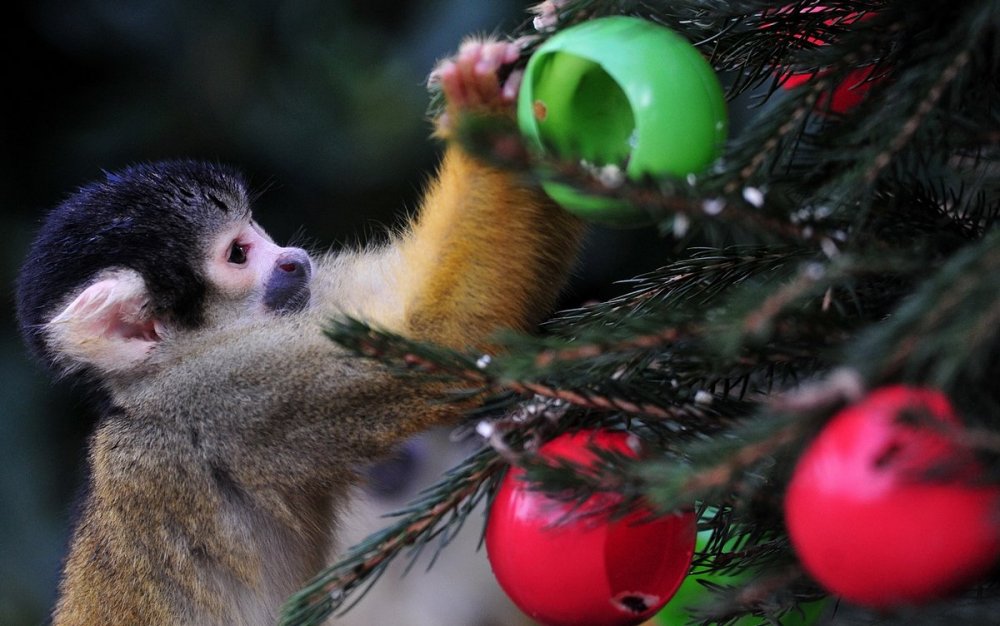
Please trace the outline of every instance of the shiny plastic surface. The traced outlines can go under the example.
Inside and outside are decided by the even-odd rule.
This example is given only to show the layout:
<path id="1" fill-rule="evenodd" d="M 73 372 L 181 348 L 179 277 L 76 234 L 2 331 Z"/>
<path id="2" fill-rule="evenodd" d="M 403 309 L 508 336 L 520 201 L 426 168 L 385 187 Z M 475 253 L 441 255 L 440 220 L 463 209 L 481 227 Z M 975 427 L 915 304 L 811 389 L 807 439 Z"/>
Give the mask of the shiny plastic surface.
<path id="1" fill-rule="evenodd" d="M 789 485 L 785 502 L 786 523 L 795 549 L 809 573 L 826 588 L 851 602 L 879 609 L 925 603 L 964 588 L 986 573 L 1000 558 L 1000 487 L 973 483 L 980 470 L 969 449 L 959 447 L 941 430 L 959 423 L 946 396 L 934 390 L 897 386 L 880 389 L 834 416 L 801 456 Z"/>
<path id="2" fill-rule="evenodd" d="M 701 171 L 717 157 L 726 139 L 728 120 L 722 89 L 712 67 L 690 43 L 667 28 L 639 18 L 616 16 L 588 21 L 551 36 L 534 54 L 527 65 L 518 101 L 518 118 L 521 131 L 535 148 L 565 159 L 578 159 L 595 168 L 618 168 L 622 176 L 637 180 L 645 176 L 683 176 Z M 583 195 L 558 182 L 547 182 L 545 188 L 558 203 L 585 218 L 621 225 L 649 219 L 647 212 L 604 197 Z"/>
<path id="3" fill-rule="evenodd" d="M 622 625 L 637 624 L 653 616 L 674 593 L 688 571 L 695 544 L 695 522 L 693 512 L 645 520 L 648 516 L 639 511 L 620 519 L 610 520 L 606 509 L 617 501 L 617 494 L 597 494 L 578 508 L 531 489 L 522 479 L 523 471 L 515 468 L 507 473 L 492 506 L 486 533 L 486 547 L 496 578 L 517 606 L 534 619 L 550 626 Z M 559 437 L 541 448 L 542 455 L 551 459 L 563 458 L 587 465 L 595 456 L 588 448 L 593 445 L 634 455 L 628 443 L 629 435 L 620 432 L 584 431 Z"/>

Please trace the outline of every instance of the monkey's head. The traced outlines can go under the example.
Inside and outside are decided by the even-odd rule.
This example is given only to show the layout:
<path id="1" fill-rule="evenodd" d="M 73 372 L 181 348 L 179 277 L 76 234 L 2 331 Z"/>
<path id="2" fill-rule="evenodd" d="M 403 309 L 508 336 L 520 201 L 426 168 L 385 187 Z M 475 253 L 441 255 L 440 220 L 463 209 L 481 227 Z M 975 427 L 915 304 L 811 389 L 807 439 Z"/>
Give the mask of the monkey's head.
<path id="1" fill-rule="evenodd" d="M 47 364 L 67 373 L 95 369 L 102 375 L 132 370 L 173 334 L 217 323 L 299 312 L 309 304 L 312 263 L 304 249 L 280 247 L 253 221 L 245 184 L 238 172 L 222 166 L 191 161 L 171 161 L 131 167 L 84 187 L 50 212 L 28 254 L 18 280 L 18 317 L 26 342 Z"/>

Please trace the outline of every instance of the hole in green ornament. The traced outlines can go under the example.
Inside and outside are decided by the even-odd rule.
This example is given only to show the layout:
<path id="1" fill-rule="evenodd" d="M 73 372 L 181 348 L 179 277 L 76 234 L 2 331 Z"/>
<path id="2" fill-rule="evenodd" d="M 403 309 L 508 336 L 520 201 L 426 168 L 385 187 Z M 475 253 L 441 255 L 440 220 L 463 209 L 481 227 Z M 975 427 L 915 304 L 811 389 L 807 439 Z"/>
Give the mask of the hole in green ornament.
<path id="1" fill-rule="evenodd" d="M 554 52 L 541 59 L 532 84 L 533 105 L 540 141 L 550 153 L 564 157 L 575 157 L 597 166 L 613 164 L 624 168 L 631 153 L 635 122 L 631 106 L 624 92 L 611 76 L 596 62 L 565 52 Z"/>

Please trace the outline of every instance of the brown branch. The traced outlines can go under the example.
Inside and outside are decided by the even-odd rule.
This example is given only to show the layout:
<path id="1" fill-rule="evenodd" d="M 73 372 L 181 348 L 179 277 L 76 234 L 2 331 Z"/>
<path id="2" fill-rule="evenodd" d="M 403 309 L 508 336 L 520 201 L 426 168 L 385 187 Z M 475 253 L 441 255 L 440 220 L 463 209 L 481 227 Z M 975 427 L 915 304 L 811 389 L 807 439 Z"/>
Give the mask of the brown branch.
<path id="1" fill-rule="evenodd" d="M 919 129 L 922 121 L 933 109 L 943 95 L 945 89 L 958 75 L 960 71 L 969 61 L 971 56 L 968 50 L 962 50 L 944 70 L 929 90 L 926 98 L 922 100 L 913 115 L 909 117 L 887 149 L 877 155 L 873 163 L 872 169 L 866 174 L 867 183 L 873 183 L 884 169 L 891 163 L 892 157 L 906 146 Z"/>
<path id="2" fill-rule="evenodd" d="M 747 334 L 758 335 L 764 331 L 765 327 L 789 305 L 805 293 L 823 277 L 823 273 L 815 270 L 816 264 L 809 264 L 800 271 L 798 276 L 789 284 L 772 294 L 753 312 L 746 316 L 744 324 L 744 330 Z"/>
<path id="3" fill-rule="evenodd" d="M 758 461 L 763 457 L 771 455 L 783 447 L 795 441 L 799 434 L 800 429 L 798 423 L 792 422 L 777 431 L 769 437 L 755 443 L 741 447 L 737 452 L 720 463 L 706 470 L 699 471 L 686 482 L 680 491 L 699 493 L 714 487 L 719 487 L 730 483 L 736 473 Z"/>
<path id="4" fill-rule="evenodd" d="M 499 456 L 488 462 L 481 470 L 471 475 L 465 480 L 466 485 L 448 494 L 448 498 L 438 503 L 417 517 L 397 534 L 367 550 L 372 556 L 352 566 L 348 571 L 334 577 L 313 592 L 313 597 L 333 594 L 337 591 L 347 591 L 363 581 L 382 564 L 394 558 L 399 551 L 415 542 L 418 537 L 436 525 L 450 511 L 455 509 L 466 499 L 474 494 L 480 487 L 483 482 L 500 469 L 506 463 Z"/>
<path id="5" fill-rule="evenodd" d="M 513 391 L 523 394 L 535 394 L 546 397 L 559 399 L 578 407 L 600 410 L 616 410 L 626 412 L 634 415 L 662 419 L 679 419 L 695 417 L 699 418 L 705 416 L 704 411 L 693 405 L 686 405 L 678 407 L 665 407 L 648 403 L 638 403 L 620 398 L 589 392 L 561 389 L 529 381 L 508 381 L 504 384 Z"/>
<path id="6" fill-rule="evenodd" d="M 754 156 L 748 164 L 740 170 L 738 178 L 731 181 L 723 188 L 726 194 L 734 194 L 762 167 L 771 153 L 779 146 L 780 142 L 802 123 L 806 116 L 813 110 L 818 99 L 822 93 L 830 88 L 830 79 L 823 77 L 816 77 L 810 88 L 810 92 L 805 96 L 800 104 L 777 130 L 775 134 L 767 139 L 761 149 Z"/>
<path id="7" fill-rule="evenodd" d="M 677 341 L 682 334 L 679 329 L 671 327 L 652 333 L 638 336 L 617 342 L 605 344 L 597 343 L 584 344 L 566 348 L 544 350 L 535 357 L 535 365 L 539 367 L 546 367 L 557 361 L 569 361 L 599 356 L 611 352 L 621 352 L 654 348 Z"/>

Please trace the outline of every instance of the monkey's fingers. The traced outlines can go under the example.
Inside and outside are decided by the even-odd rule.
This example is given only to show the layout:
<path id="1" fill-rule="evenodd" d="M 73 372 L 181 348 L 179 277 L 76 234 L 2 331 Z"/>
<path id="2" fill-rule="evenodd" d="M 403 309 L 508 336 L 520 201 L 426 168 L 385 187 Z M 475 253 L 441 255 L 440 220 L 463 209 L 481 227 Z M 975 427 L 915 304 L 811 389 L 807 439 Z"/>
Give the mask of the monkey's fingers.
<path id="1" fill-rule="evenodd" d="M 520 48 L 515 42 L 483 41 L 473 39 L 463 43 L 454 61 L 454 66 L 461 89 L 456 89 L 454 93 L 444 92 L 451 106 L 457 109 L 499 109 L 512 102 L 510 98 L 506 97 L 498 73 L 501 68 L 517 60 L 520 54 Z"/>
<path id="2" fill-rule="evenodd" d="M 501 81 L 499 73 L 502 68 L 517 61 L 521 55 L 522 43 L 470 38 L 464 42 L 455 56 L 439 63 L 430 75 L 428 81 L 429 85 L 438 85 L 446 103 L 446 110 L 436 121 L 436 134 L 444 139 L 451 135 L 453 123 L 464 111 L 497 112 L 511 109 L 511 104 L 515 101 L 520 84 L 521 72 L 515 70 L 505 81 Z"/>
<path id="3" fill-rule="evenodd" d="M 533 25 L 537 31 L 542 32 L 553 30 L 558 26 L 560 10 L 568 3 L 568 0 L 545 0 L 529 10 L 536 15 L 533 21 Z"/>
<path id="4" fill-rule="evenodd" d="M 505 103 L 512 103 L 516 101 L 524 75 L 523 70 L 513 70 L 502 86 L 501 96 Z"/>

